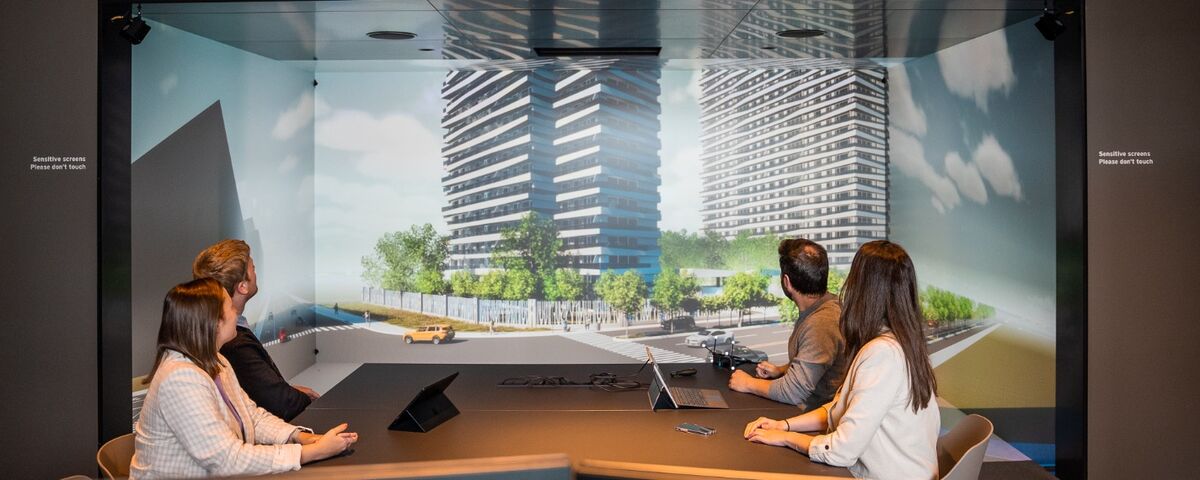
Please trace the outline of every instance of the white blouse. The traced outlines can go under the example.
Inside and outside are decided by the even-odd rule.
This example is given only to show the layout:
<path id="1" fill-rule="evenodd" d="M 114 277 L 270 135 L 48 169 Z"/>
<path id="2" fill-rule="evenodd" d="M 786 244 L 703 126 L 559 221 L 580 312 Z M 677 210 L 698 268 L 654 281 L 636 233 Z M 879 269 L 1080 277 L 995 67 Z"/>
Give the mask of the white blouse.
<path id="1" fill-rule="evenodd" d="M 832 401 L 824 406 L 829 418 L 827 434 L 814 437 L 809 448 L 809 457 L 814 461 L 848 468 L 857 478 L 914 480 L 919 479 L 939 479 L 936 446 L 940 425 L 940 416 L 935 397 L 931 396 L 928 404 L 914 414 L 911 406 L 909 380 L 904 353 L 900 345 L 889 332 L 870 341 L 860 349 L 849 368 L 845 381 Z"/>

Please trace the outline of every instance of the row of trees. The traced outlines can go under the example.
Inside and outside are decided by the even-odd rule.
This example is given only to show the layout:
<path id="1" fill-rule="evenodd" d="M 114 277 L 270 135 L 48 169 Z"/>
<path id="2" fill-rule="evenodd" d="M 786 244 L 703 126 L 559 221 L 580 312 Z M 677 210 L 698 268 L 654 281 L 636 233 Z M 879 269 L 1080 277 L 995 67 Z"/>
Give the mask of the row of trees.
<path id="1" fill-rule="evenodd" d="M 746 231 L 731 239 L 726 239 L 713 232 L 698 233 L 681 231 L 663 231 L 659 243 L 661 251 L 660 264 L 663 270 L 674 270 L 690 268 L 725 269 L 739 271 L 748 271 L 778 268 L 778 256 L 777 249 L 781 239 L 773 234 L 752 238 Z"/>
<path id="2" fill-rule="evenodd" d="M 933 322 L 946 322 L 954 320 L 977 319 L 989 318 L 995 315 L 995 310 L 991 306 L 975 302 L 970 299 L 936 287 L 927 286 L 919 295 L 923 313 L 927 320 Z"/>
<path id="3" fill-rule="evenodd" d="M 530 211 L 515 225 L 502 231 L 500 240 L 491 253 L 491 263 L 499 269 L 480 277 L 467 272 L 458 272 L 447 281 L 444 276 L 446 259 L 449 255 L 449 237 L 438 234 L 431 224 L 412 226 L 409 230 L 387 233 L 377 241 L 373 255 L 362 257 L 363 278 L 367 283 L 391 290 L 410 291 L 429 294 L 452 294 L 493 299 L 527 299 L 574 300 L 583 296 L 583 281 L 578 272 L 557 268 L 561 244 L 556 227 L 550 218 Z"/>
<path id="4" fill-rule="evenodd" d="M 949 322 L 955 320 L 980 319 L 989 318 L 995 315 L 995 309 L 990 306 L 933 286 L 928 286 L 919 293 L 922 312 L 927 321 L 938 323 Z M 795 321 L 799 315 L 798 307 L 787 297 L 778 297 L 778 302 L 781 318 L 785 321 Z M 839 294 L 846 275 L 836 270 L 830 270 L 828 290 L 832 293 Z"/>

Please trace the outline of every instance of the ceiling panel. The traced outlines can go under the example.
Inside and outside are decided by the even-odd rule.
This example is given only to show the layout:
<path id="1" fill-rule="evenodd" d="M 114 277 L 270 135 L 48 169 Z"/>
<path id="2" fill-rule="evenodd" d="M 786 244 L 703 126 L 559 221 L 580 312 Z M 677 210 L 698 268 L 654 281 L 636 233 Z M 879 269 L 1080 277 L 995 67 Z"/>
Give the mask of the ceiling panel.
<path id="1" fill-rule="evenodd" d="M 571 10 L 575 9 L 592 10 L 678 10 L 701 9 L 727 9 L 747 11 L 756 4 L 758 0 L 507 0 L 431 0 L 430 3 L 438 10 L 472 11 L 477 10 Z"/>
<path id="2" fill-rule="evenodd" d="M 478 10 L 474 11 L 449 11 L 445 13 L 450 22 L 468 37 L 475 39 L 636 39 L 640 40 L 673 39 L 722 38 L 736 27 L 747 12 L 736 10 L 674 10 L 668 11 L 646 10 Z"/>
<path id="3" fill-rule="evenodd" d="M 1040 14 L 1040 0 L 466 0 L 343 0 L 333 1 L 153 3 L 143 5 L 147 18 L 271 58 L 293 61 L 414 60 L 512 60 L 534 58 L 533 48 L 547 46 L 594 47 L 661 46 L 663 59 L 805 59 L 902 59 L 920 57 Z M 416 40 L 394 41 L 367 39 L 365 33 L 376 30 L 396 30 L 417 33 Z M 827 32 L 822 38 L 782 39 L 776 31 L 809 27 Z"/>

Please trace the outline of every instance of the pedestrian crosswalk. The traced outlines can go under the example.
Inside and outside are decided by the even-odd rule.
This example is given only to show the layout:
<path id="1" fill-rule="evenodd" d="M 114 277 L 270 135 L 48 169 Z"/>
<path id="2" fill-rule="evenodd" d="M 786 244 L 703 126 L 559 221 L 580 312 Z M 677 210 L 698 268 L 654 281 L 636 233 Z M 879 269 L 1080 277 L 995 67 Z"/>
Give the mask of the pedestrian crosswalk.
<path id="1" fill-rule="evenodd" d="M 641 361 L 647 360 L 646 345 L 636 342 L 628 341 L 616 341 L 613 337 L 593 332 L 579 332 L 565 335 L 563 337 L 569 339 L 627 357 Z M 656 361 L 662 363 L 703 363 L 707 361 L 703 358 L 654 347 L 649 347 Z"/>
<path id="2" fill-rule="evenodd" d="M 288 339 L 293 339 L 316 333 L 323 332 L 334 331 L 351 330 L 364 327 L 357 325 L 345 325 L 327 326 L 311 328 L 303 331 L 288 335 Z M 263 342 L 263 346 L 266 347 L 272 346 L 281 343 L 279 339 L 275 339 L 267 342 Z"/>

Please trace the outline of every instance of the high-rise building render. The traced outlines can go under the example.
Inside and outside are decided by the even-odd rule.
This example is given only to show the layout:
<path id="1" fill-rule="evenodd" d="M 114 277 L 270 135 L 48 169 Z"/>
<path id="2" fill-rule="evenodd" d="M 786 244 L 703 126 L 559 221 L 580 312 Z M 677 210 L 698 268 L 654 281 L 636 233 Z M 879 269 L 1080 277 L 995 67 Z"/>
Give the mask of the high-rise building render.
<path id="1" fill-rule="evenodd" d="M 442 153 L 445 173 L 442 182 L 447 204 L 443 208 L 443 215 L 450 229 L 449 270 L 485 268 L 489 266 L 490 253 L 500 239 L 502 230 L 517 224 L 524 215 L 532 211 L 550 217 L 556 212 L 553 177 L 555 162 L 552 145 L 554 138 L 554 72 L 543 70 L 514 71 L 495 70 L 491 71 L 450 71 L 443 84 L 442 97 L 446 102 L 442 122 L 445 133 Z"/>
<path id="2" fill-rule="evenodd" d="M 831 265 L 847 268 L 860 244 L 887 237 L 887 184 L 886 88 L 884 68 L 851 70 L 782 70 L 713 69 L 704 71 L 701 78 L 702 172 L 703 228 L 729 238 L 743 233 L 755 236 L 770 234 L 806 237 L 827 247 Z"/>
<path id="3" fill-rule="evenodd" d="M 659 138 L 660 122 L 658 70 L 556 70 L 544 67 L 525 71 L 456 71 L 448 74 L 443 85 L 445 142 L 443 147 L 445 207 L 442 212 L 451 230 L 449 270 L 484 270 L 492 267 L 490 257 L 504 229 L 515 225 L 525 213 L 534 212 L 554 220 L 563 243 L 563 265 L 592 277 L 604 270 L 635 270 L 648 275 L 658 271 Z"/>
<path id="4" fill-rule="evenodd" d="M 636 270 L 645 275 L 658 272 L 659 236 L 660 138 L 659 69 L 634 70 L 602 69 L 596 70 L 564 71 L 556 85 L 555 106 L 557 135 L 554 141 L 557 150 L 555 178 L 558 210 L 554 217 L 564 243 L 567 266 L 578 269 L 585 275 L 599 275 L 602 270 Z"/>

